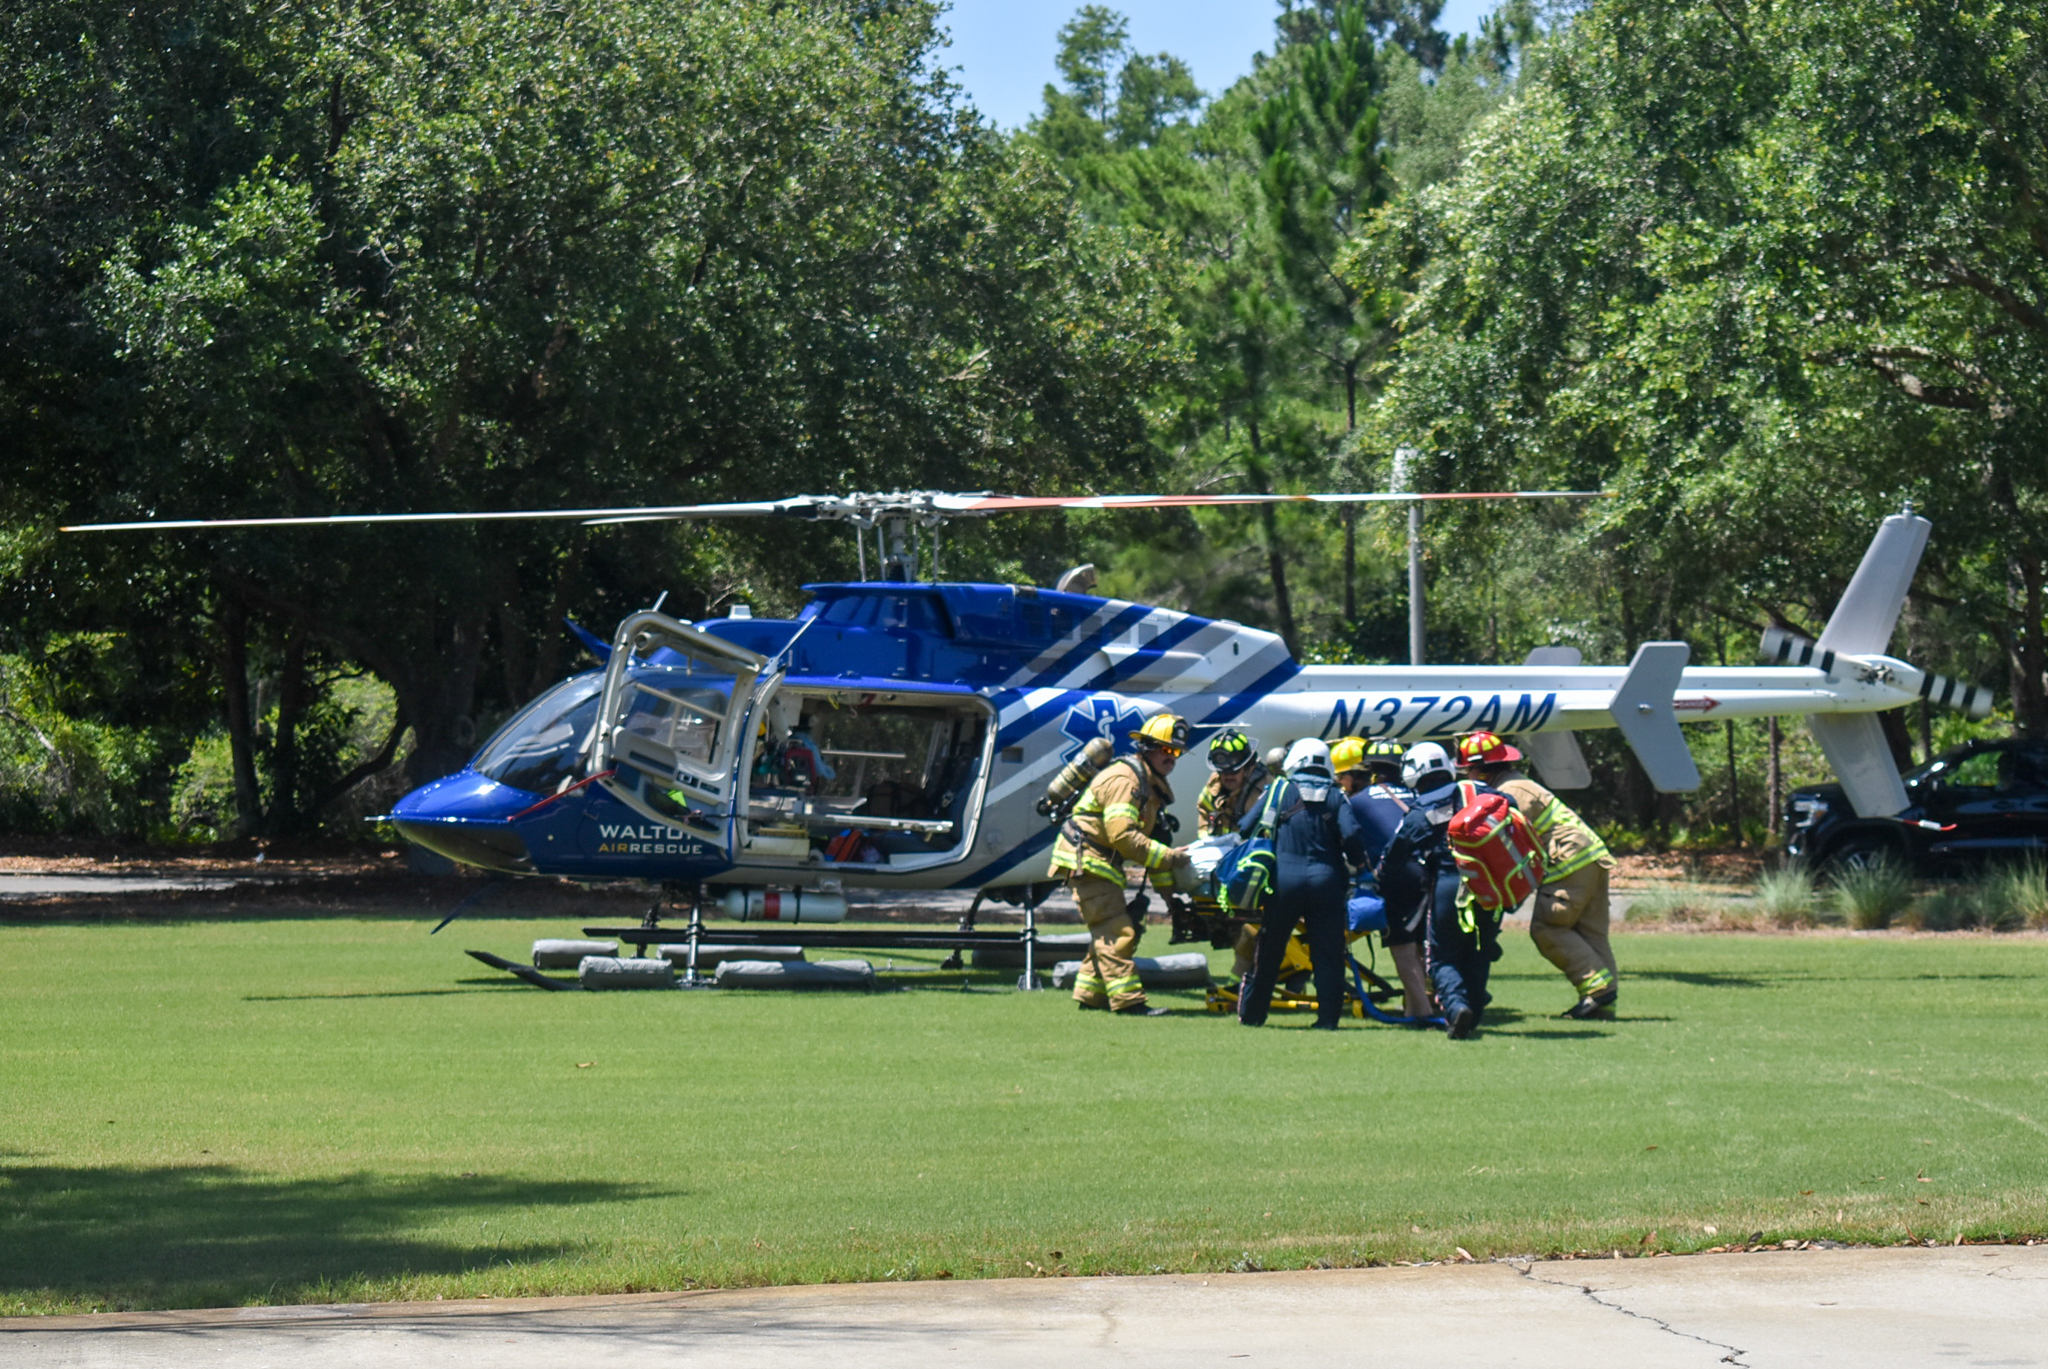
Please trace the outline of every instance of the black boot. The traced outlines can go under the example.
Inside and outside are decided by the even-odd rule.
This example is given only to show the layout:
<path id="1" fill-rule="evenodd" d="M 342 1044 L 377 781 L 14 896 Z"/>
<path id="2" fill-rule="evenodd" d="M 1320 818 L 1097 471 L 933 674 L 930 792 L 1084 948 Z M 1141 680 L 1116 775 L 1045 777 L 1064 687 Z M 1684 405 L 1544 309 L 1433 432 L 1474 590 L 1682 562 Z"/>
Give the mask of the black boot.
<path id="1" fill-rule="evenodd" d="M 1462 1001 L 1455 1001 L 1445 1006 L 1448 1038 L 1454 1040 L 1470 1039 L 1477 1031 L 1479 1016 L 1478 1011 Z"/>

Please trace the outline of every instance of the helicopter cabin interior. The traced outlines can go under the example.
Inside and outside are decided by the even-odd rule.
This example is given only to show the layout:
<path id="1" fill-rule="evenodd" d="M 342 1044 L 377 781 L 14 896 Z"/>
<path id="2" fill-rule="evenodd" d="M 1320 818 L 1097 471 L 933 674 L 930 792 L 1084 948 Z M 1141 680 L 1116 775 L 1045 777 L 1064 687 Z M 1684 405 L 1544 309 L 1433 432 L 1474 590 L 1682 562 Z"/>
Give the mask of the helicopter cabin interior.
<path id="1" fill-rule="evenodd" d="M 988 704 L 973 692 L 850 688 L 842 683 L 785 678 L 766 699 L 744 760 L 746 835 L 739 858 L 748 863 L 812 863 L 911 870 L 942 865 L 965 856 L 979 814 L 994 731 Z"/>

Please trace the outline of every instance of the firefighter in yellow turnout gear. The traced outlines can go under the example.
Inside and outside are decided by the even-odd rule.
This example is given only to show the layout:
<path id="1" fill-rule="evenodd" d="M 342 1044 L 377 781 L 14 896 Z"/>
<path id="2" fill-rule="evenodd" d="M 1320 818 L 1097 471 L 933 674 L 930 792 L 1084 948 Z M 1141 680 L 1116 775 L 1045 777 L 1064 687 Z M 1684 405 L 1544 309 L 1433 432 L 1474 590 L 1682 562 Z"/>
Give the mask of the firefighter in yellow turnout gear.
<path id="1" fill-rule="evenodd" d="M 1197 800 L 1198 824 L 1202 837 L 1236 833 L 1247 813 L 1260 801 L 1272 779 L 1261 764 L 1252 739 L 1233 731 L 1217 738 L 1208 748 L 1208 760 L 1213 772 Z M 1233 950 L 1232 983 L 1240 983 L 1251 970 L 1259 926 L 1253 922 L 1240 928 Z"/>
<path id="2" fill-rule="evenodd" d="M 1507 794 L 1527 818 L 1548 859 L 1545 882 L 1535 895 L 1530 934 L 1539 952 L 1565 974 L 1580 996 L 1562 1016 L 1584 1019 L 1610 1014 L 1618 995 L 1618 972 L 1609 939 L 1609 875 L 1616 863 L 1599 835 L 1552 792 L 1514 769 L 1522 754 L 1491 732 L 1475 732 L 1458 741 L 1459 761 L 1477 778 Z"/>
<path id="3" fill-rule="evenodd" d="M 1050 863 L 1054 874 L 1065 874 L 1092 940 L 1075 983 L 1074 996 L 1082 1009 L 1108 1009 L 1128 1015 L 1160 1016 L 1166 1010 L 1149 1006 L 1133 958 L 1140 931 L 1126 907 L 1126 862 L 1138 864 L 1146 871 L 1174 869 L 1187 861 L 1186 847 L 1170 847 L 1151 836 L 1173 798 L 1167 779 L 1187 744 L 1190 729 L 1184 719 L 1164 713 L 1153 716 L 1132 736 L 1137 754 L 1112 762 L 1095 777 L 1060 830 Z"/>

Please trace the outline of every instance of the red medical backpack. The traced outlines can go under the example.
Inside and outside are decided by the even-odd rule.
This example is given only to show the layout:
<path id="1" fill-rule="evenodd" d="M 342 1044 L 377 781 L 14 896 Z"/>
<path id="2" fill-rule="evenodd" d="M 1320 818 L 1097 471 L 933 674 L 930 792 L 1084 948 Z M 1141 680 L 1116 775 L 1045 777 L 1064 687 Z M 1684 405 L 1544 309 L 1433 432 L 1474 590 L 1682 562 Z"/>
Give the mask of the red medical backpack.
<path id="1" fill-rule="evenodd" d="M 1502 912 L 1515 908 L 1542 885 L 1546 871 L 1545 855 L 1528 822 L 1502 794 L 1477 792 L 1476 786 L 1460 784 L 1461 795 L 1466 801 L 1450 820 L 1446 835 L 1466 890 L 1480 907 Z"/>

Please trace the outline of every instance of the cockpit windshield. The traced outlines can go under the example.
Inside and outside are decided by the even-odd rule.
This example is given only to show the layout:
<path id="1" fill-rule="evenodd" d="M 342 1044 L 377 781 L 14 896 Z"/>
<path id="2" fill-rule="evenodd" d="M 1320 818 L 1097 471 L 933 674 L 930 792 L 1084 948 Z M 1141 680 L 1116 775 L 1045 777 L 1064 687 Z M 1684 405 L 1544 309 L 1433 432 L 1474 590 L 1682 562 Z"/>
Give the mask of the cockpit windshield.
<path id="1" fill-rule="evenodd" d="M 603 681 L 602 672 L 592 672 L 564 681 L 531 701 L 492 736 L 472 762 L 472 769 L 502 784 L 535 793 L 553 793 L 575 770 L 583 743 L 595 722 Z"/>

